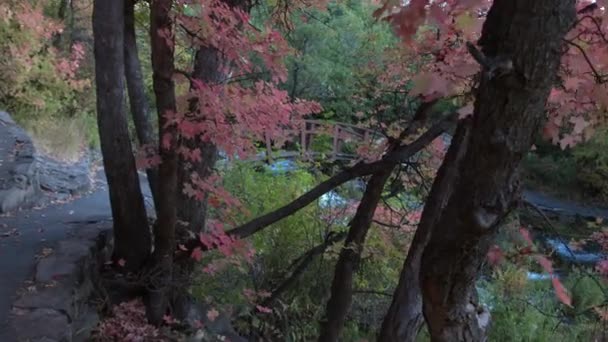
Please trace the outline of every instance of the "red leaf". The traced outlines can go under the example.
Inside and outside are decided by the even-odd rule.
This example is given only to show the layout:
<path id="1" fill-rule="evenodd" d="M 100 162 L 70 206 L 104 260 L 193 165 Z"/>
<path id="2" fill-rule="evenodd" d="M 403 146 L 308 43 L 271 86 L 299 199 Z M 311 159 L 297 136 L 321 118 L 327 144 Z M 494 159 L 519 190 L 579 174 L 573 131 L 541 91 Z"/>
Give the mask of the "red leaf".
<path id="1" fill-rule="evenodd" d="M 544 256 L 540 255 L 536 255 L 535 258 L 536 260 L 547 273 L 552 274 L 553 274 L 552 262 Z"/>
<path id="2" fill-rule="evenodd" d="M 200 261 L 202 258 L 202 249 L 199 247 L 197 247 L 192 251 L 191 256 L 191 257 L 197 261 Z"/>
<path id="3" fill-rule="evenodd" d="M 504 258 L 504 254 L 499 246 L 495 245 L 493 245 L 488 252 L 487 257 L 490 264 L 490 265 L 495 266 L 499 265 L 503 260 Z"/>
<path id="4" fill-rule="evenodd" d="M 567 291 L 563 285 L 556 276 L 552 278 L 552 283 L 557 297 L 559 301 L 560 301 L 564 304 L 570 307 L 572 307 L 571 302 L 572 304 L 571 298 L 567 292 Z"/>
<path id="5" fill-rule="evenodd" d="M 526 228 L 522 227 L 519 230 L 520 233 L 524 239 L 529 245 L 529 246 L 533 246 L 533 242 L 529 232 Z"/>

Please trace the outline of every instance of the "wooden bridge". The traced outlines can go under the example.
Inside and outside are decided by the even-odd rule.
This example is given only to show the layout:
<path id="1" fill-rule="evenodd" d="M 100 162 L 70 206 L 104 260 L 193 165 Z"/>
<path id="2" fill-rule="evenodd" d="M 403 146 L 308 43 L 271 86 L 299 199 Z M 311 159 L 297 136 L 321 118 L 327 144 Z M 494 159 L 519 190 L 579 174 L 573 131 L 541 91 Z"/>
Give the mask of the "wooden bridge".
<path id="1" fill-rule="evenodd" d="M 355 160 L 359 158 L 356 152 L 357 147 L 366 145 L 371 146 L 380 139 L 385 139 L 385 136 L 375 130 L 364 128 L 351 124 L 339 122 L 332 122 L 317 120 L 305 120 L 299 129 L 288 131 L 288 136 L 292 138 L 288 142 L 295 145 L 299 145 L 297 150 L 285 150 L 273 151 L 273 141 L 267 137 L 265 143 L 265 152 L 258 156 L 257 160 L 266 160 L 270 162 L 274 159 L 287 159 L 302 158 L 303 160 L 326 159 L 330 161 L 343 160 Z M 331 139 L 331 147 L 329 151 L 314 151 L 313 144 L 316 138 L 322 137 L 327 137 Z"/>

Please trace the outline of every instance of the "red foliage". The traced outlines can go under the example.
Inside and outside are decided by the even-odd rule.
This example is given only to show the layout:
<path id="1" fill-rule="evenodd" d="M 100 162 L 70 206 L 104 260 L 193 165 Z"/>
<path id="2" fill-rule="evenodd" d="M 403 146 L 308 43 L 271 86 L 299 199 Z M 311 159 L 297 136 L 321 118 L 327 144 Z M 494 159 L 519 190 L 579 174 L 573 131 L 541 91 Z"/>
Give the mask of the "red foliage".
<path id="1" fill-rule="evenodd" d="M 145 312 L 145 308 L 141 300 L 133 300 L 128 302 L 124 302 L 113 308 L 113 316 L 102 321 L 95 330 L 94 336 L 100 340 L 105 341 L 144 342 L 165 341 L 161 334 L 157 328 L 147 323 Z"/>

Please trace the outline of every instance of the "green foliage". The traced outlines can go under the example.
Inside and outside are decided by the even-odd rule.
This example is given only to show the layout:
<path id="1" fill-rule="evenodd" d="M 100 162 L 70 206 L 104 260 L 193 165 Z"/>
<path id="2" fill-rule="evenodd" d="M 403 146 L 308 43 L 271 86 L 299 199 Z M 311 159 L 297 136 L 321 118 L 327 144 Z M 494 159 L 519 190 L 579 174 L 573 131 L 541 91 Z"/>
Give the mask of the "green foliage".
<path id="1" fill-rule="evenodd" d="M 354 118 L 354 112 L 366 110 L 353 101 L 353 95 L 358 94 L 365 88 L 369 88 L 372 80 L 364 73 L 370 64 L 381 64 L 383 56 L 380 52 L 395 44 L 397 40 L 386 23 L 376 23 L 371 15 L 373 10 L 369 3 L 358 1 L 337 1 L 329 3 L 329 11 L 318 11 L 314 10 L 298 11 L 291 17 L 294 27 L 287 35 L 290 45 L 298 51 L 287 59 L 289 78 L 284 87 L 293 96 L 319 101 L 324 107 L 323 117 L 330 120 L 351 122 Z M 253 18 L 267 17 L 269 9 L 264 6 L 254 8 Z"/>
<path id="2" fill-rule="evenodd" d="M 574 270 L 569 276 L 565 285 L 570 290 L 573 308 L 568 313 L 575 315 L 578 313 L 587 312 L 608 302 L 608 284 L 597 276 L 592 274 L 588 271 L 584 270 Z"/>
<path id="3" fill-rule="evenodd" d="M 230 267 L 214 276 L 204 274 L 193 290 L 196 295 L 215 303 L 232 308 L 234 315 L 242 318 L 239 325 L 243 331 L 258 330 L 273 330 L 278 339 L 288 341 L 312 340 L 318 336 L 318 323 L 323 314 L 337 259 L 343 242 L 333 245 L 321 256 L 317 256 L 282 296 L 272 315 L 255 313 L 255 309 L 243 294 L 244 289 L 272 291 L 285 280 L 293 269 L 292 263 L 313 247 L 319 245 L 329 231 L 343 231 L 352 212 L 350 207 L 330 209 L 320 207 L 317 203 L 313 203 L 303 209 L 263 230 L 249 239 L 256 251 L 254 264 L 244 268 Z M 344 335 L 349 341 L 373 337 L 390 302 L 390 295 L 396 285 L 409 237 L 393 233 L 390 229 L 373 227 L 369 234 L 360 265 L 354 281 L 355 296 L 354 303 Z M 304 169 L 280 174 L 270 172 L 247 163 L 232 163 L 223 170 L 225 188 L 237 196 L 244 206 L 246 213 L 239 215 L 238 224 L 268 212 L 292 200 L 318 183 L 320 179 Z M 359 197 L 352 184 L 347 184 L 339 191 L 346 199 Z M 206 256 L 202 264 L 222 258 L 217 254 L 213 256 Z M 332 216 L 340 220 L 331 220 Z"/>
<path id="4" fill-rule="evenodd" d="M 508 285 L 513 283 L 512 275 L 502 275 L 483 285 L 488 289 L 492 299 L 491 306 L 492 322 L 489 340 L 494 341 L 536 341 L 540 342 L 556 340 L 571 341 L 591 341 L 598 328 L 597 318 L 592 315 L 582 316 L 575 322 L 566 323 L 566 318 L 560 310 L 556 301 L 549 281 L 536 283 L 528 282 L 515 293 L 512 289 L 508 289 Z M 525 272 L 519 270 L 519 274 L 515 277 L 517 284 L 521 285 L 522 274 L 525 280 Z M 505 291 L 510 295 L 504 296 Z"/>
<path id="5" fill-rule="evenodd" d="M 604 128 L 596 132 L 591 140 L 577 145 L 570 149 L 564 151 L 545 142 L 537 143 L 538 149 L 528 154 L 524 161 L 524 171 L 528 184 L 546 191 L 557 193 L 558 195 L 588 202 L 608 203 L 608 156 L 606 152 L 608 145 L 608 130 Z"/>
<path id="6" fill-rule="evenodd" d="M 592 140 L 573 149 L 573 156 L 577 166 L 578 171 L 576 179 L 586 193 L 604 202 L 608 202 L 608 155 L 606 152 L 608 148 L 608 131 L 605 129 L 596 133 Z"/>

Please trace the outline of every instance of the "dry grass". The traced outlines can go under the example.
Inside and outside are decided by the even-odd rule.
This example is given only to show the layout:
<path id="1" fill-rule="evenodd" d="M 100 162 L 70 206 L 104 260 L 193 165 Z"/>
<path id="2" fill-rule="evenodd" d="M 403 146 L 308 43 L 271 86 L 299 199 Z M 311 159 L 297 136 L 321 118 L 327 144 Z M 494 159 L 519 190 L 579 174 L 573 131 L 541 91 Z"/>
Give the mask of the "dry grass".
<path id="1" fill-rule="evenodd" d="M 75 162 L 81 157 L 87 146 L 87 139 L 86 135 L 87 127 L 83 119 L 75 118 L 40 118 L 31 123 L 26 125 L 26 129 L 31 136 L 37 150 L 56 159 L 68 162 Z"/>

